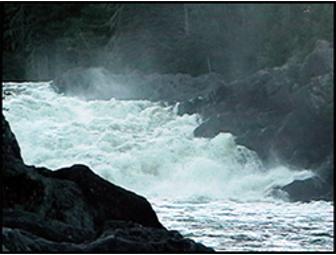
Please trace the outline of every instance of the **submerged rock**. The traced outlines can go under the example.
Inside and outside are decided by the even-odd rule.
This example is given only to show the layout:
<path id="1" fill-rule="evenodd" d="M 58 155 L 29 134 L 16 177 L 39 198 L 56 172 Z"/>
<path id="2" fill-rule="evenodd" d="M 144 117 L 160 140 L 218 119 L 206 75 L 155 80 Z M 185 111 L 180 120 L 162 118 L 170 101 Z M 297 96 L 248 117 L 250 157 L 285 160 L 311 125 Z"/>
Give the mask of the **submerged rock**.
<path id="1" fill-rule="evenodd" d="M 83 165 L 78 165 L 53 171 L 48 169 L 25 165 L 21 158 L 19 146 L 6 120 L 2 114 L 3 134 L 3 165 L 2 169 L 3 183 L 3 207 L 2 250 L 12 252 L 212 252 L 213 250 L 191 240 L 183 238 L 178 232 L 166 230 L 159 221 L 149 202 L 145 198 L 110 183 L 95 174 L 87 167 Z"/>

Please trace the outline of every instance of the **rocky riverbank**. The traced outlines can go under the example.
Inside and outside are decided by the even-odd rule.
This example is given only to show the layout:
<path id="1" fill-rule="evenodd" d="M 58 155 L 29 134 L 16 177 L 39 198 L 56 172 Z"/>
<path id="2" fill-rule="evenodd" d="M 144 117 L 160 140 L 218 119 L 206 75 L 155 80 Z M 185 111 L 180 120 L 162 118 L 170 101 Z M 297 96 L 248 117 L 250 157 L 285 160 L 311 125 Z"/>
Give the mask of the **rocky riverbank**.
<path id="1" fill-rule="evenodd" d="M 293 201 L 326 200 L 333 200 L 333 109 L 334 105 L 333 98 L 333 50 L 332 45 L 325 41 L 318 41 L 313 51 L 300 61 L 293 57 L 283 66 L 275 68 L 261 70 L 250 76 L 223 85 L 219 88 L 214 90 L 205 97 L 192 99 L 181 104 L 179 108 L 180 114 L 189 113 L 200 113 L 205 120 L 194 132 L 195 136 L 212 137 L 223 131 L 230 132 L 237 137 L 237 142 L 246 146 L 257 152 L 266 164 L 273 164 L 277 162 L 299 169 L 305 168 L 315 170 L 316 176 L 308 180 L 296 181 L 280 189 L 287 192 Z"/>
<path id="2" fill-rule="evenodd" d="M 2 138 L 2 153 L 3 165 L 2 170 L 3 194 L 2 251 L 7 252 L 212 252 L 213 250 L 184 237 L 176 231 L 169 231 L 160 223 L 150 204 L 145 198 L 106 181 L 98 176 L 90 169 L 84 165 L 77 165 L 52 171 L 48 169 L 25 165 L 22 159 L 19 146 L 5 118 L 1 114 L 3 131 Z"/>

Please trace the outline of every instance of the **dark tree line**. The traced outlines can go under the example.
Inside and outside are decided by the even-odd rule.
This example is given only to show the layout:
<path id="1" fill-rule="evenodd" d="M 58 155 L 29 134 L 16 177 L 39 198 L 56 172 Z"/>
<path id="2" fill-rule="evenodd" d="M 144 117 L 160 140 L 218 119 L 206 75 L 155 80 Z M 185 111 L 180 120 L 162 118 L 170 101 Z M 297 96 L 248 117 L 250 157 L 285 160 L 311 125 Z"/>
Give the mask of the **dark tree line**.
<path id="1" fill-rule="evenodd" d="M 283 65 L 290 56 L 304 57 L 318 39 L 323 39 L 333 42 L 333 4 L 279 4 L 203 4 L 126 4 L 112 3 L 78 4 L 61 3 L 57 4 L 39 3 L 31 4 L 4 4 L 3 27 L 3 77 L 8 80 L 25 79 L 52 79 L 66 70 L 80 66 L 103 66 L 114 72 L 125 72 L 132 71 L 172 73 L 182 72 L 194 75 L 210 72 L 222 73 L 230 80 L 262 68 Z"/>

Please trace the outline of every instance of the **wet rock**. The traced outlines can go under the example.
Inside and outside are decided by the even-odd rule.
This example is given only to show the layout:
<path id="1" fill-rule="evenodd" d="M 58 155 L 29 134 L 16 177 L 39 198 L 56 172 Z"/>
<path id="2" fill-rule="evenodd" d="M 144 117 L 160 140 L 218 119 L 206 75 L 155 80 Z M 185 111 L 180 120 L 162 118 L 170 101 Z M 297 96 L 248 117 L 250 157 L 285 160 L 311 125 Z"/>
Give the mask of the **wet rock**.
<path id="1" fill-rule="evenodd" d="M 7 122 L 2 115 L 3 131 L 3 161 L 2 173 L 4 185 L 3 189 L 2 250 L 10 252 L 160 252 L 212 252 L 213 250 L 191 240 L 183 238 L 178 232 L 166 230 L 159 221 L 149 202 L 145 198 L 110 183 L 93 173 L 91 169 L 83 165 L 78 165 L 53 171 L 46 168 L 40 168 L 25 165 L 22 160 L 18 144 Z"/>
<path id="2" fill-rule="evenodd" d="M 103 224 L 102 220 L 106 221 L 110 219 L 130 221 L 150 227 L 163 228 L 151 206 L 146 199 L 134 193 L 121 188 L 103 179 L 94 173 L 86 165 L 74 165 L 69 168 L 63 168 L 53 172 L 52 171 L 50 176 L 57 179 L 68 180 L 75 182 L 82 192 L 84 198 L 87 203 L 94 207 L 94 211 L 98 213 L 94 215 L 95 224 L 99 225 Z"/>
<path id="3" fill-rule="evenodd" d="M 284 191 L 288 194 L 291 201 L 297 201 L 308 202 L 314 200 L 333 200 L 332 187 L 324 180 L 318 177 L 314 177 L 303 180 L 296 180 L 285 186 L 280 189 Z"/>
<path id="4" fill-rule="evenodd" d="M 301 62 L 294 58 L 290 59 L 288 63 L 281 67 L 264 69 L 249 76 L 225 85 L 213 91 L 201 100 L 190 100 L 180 104 L 179 113 L 200 113 L 204 120 L 194 131 L 194 135 L 200 137 L 214 137 L 220 132 L 229 132 L 235 135 L 236 142 L 256 151 L 266 164 L 276 160 L 294 167 L 314 169 L 318 172 L 319 166 L 325 162 L 329 154 L 333 152 L 333 93 L 334 89 L 332 68 L 333 58 L 333 50 L 330 44 L 324 41 L 318 41 L 313 51 Z M 316 180 L 307 180 L 305 181 L 298 181 L 290 187 L 312 186 L 312 190 L 319 191 L 319 195 L 308 192 L 305 198 L 318 199 L 330 199 L 329 193 L 333 186 L 325 185 L 326 189 L 319 189 Z M 289 193 L 293 195 L 293 199 L 299 199 L 299 195 L 291 188 Z M 320 178 L 328 183 L 328 179 L 324 173 Z M 327 172 L 334 171 L 330 168 Z"/>
<path id="5" fill-rule="evenodd" d="M 9 125 L 6 119 L 4 118 L 3 113 L 1 113 L 2 131 L 2 141 L 6 141 L 6 143 L 2 143 L 2 150 L 3 160 L 18 160 L 19 162 L 23 162 L 20 151 L 20 148 L 15 137 L 13 133 L 9 127 Z"/>

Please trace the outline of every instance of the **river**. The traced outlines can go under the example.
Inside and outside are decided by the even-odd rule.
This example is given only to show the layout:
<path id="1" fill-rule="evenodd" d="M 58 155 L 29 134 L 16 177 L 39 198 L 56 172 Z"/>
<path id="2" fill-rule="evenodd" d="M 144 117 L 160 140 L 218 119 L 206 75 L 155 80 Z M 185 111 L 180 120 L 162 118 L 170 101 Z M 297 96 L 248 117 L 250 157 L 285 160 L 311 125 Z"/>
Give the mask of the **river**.
<path id="1" fill-rule="evenodd" d="M 100 176 L 116 184 L 146 197 L 152 204 L 162 223 L 170 229 L 176 229 L 186 236 L 212 247 L 217 251 L 333 251 L 333 203 L 322 201 L 306 203 L 296 203 L 288 202 L 284 193 L 276 198 L 270 195 L 272 188 L 278 185 L 284 185 L 296 179 L 303 179 L 313 175 L 308 169 L 294 170 L 281 165 L 265 168 L 255 152 L 235 143 L 235 137 L 229 133 L 221 133 L 211 139 L 193 137 L 193 131 L 202 120 L 197 114 L 178 116 L 176 106 L 170 106 L 160 102 L 152 102 L 144 100 L 86 100 L 56 93 L 49 82 L 28 83 L 5 83 L 3 88 L 6 95 L 3 102 L 4 114 L 11 126 L 18 140 L 25 163 L 55 169 L 79 163 L 86 164 Z"/>

